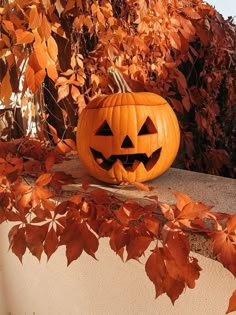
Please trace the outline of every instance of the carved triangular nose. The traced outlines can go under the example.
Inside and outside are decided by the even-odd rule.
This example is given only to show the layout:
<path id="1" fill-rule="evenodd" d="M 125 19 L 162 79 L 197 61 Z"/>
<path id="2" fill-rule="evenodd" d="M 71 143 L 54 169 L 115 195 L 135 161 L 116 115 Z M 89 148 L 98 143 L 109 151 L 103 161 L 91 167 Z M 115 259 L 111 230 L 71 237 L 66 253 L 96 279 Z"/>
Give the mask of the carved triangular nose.
<path id="1" fill-rule="evenodd" d="M 133 148 L 134 146 L 131 140 L 128 135 L 124 138 L 124 139 L 122 143 L 121 148 Z"/>

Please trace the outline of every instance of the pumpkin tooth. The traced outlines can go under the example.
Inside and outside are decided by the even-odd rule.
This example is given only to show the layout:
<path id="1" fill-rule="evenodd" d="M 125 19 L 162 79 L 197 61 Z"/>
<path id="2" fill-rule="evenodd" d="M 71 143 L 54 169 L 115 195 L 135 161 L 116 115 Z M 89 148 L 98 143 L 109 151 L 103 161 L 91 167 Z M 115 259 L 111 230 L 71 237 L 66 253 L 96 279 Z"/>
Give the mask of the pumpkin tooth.
<path id="1" fill-rule="evenodd" d="M 152 153 L 152 154 L 146 163 L 144 163 L 144 165 L 147 171 L 150 171 L 154 166 L 157 162 L 160 156 L 161 150 L 161 148 L 158 149 Z"/>
<path id="2" fill-rule="evenodd" d="M 95 160 L 98 164 L 100 166 L 104 169 L 108 170 L 111 169 L 114 163 L 115 162 L 109 159 L 106 159 L 102 154 L 102 153 L 90 147 L 91 153 L 92 153 Z"/>
<path id="3" fill-rule="evenodd" d="M 131 171 L 134 172 L 135 171 L 141 162 L 137 160 L 135 160 L 132 165 L 132 166 L 127 169 Z"/>
<path id="4" fill-rule="evenodd" d="M 149 171 L 154 167 L 154 166 L 157 162 L 159 158 L 161 150 L 161 148 L 158 149 L 148 156 L 147 154 L 142 153 L 134 154 L 112 155 L 108 158 L 104 157 L 102 153 L 92 148 L 90 148 L 91 151 L 97 164 L 104 169 L 109 170 L 115 165 L 113 164 L 119 164 L 119 166 L 124 168 L 127 171 L 133 172 L 136 170 L 140 163 L 142 163 L 148 172 Z"/>
<path id="5" fill-rule="evenodd" d="M 96 161 L 99 165 L 103 163 L 104 161 L 104 159 L 102 158 L 96 158 Z"/>

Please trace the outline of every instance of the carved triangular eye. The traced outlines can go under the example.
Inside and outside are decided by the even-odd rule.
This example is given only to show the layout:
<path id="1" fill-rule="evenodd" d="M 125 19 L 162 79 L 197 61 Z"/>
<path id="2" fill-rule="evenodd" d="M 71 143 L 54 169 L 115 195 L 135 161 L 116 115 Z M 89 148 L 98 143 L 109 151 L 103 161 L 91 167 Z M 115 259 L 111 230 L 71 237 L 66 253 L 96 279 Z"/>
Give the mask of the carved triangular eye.
<path id="1" fill-rule="evenodd" d="M 151 117 L 147 117 L 146 121 L 144 123 L 138 133 L 138 135 L 142 135 L 149 134 L 157 133 L 157 130 L 155 126 L 154 125 L 154 124 L 150 118 Z"/>
<path id="2" fill-rule="evenodd" d="M 106 120 L 105 120 L 99 128 L 98 129 L 97 128 L 96 135 L 100 135 L 107 136 L 113 135 L 113 134 L 109 125 Z"/>

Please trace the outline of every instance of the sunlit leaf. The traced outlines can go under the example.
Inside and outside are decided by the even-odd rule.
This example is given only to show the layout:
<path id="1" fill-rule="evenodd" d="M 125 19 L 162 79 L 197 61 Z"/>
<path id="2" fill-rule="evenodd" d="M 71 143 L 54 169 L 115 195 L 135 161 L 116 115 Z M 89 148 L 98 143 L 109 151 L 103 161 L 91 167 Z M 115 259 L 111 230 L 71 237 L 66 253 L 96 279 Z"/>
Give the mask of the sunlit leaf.
<path id="1" fill-rule="evenodd" d="M 229 301 L 228 309 L 227 310 L 226 314 L 228 314 L 234 311 L 236 311 L 236 290 L 235 290 L 232 295 Z"/>
<path id="2" fill-rule="evenodd" d="M 31 32 L 27 31 L 23 31 L 22 29 L 19 29 L 15 31 L 17 42 L 15 42 L 19 45 L 20 44 L 27 44 L 33 42 L 34 38 L 34 36 Z"/>

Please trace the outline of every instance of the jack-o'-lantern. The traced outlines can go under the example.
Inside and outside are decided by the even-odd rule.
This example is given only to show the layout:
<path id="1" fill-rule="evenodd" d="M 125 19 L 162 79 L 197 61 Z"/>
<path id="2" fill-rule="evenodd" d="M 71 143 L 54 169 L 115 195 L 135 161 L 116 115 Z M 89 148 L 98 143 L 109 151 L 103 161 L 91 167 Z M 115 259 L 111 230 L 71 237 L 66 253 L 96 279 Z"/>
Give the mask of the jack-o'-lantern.
<path id="1" fill-rule="evenodd" d="M 179 125 L 175 114 L 170 105 L 160 96 L 153 93 L 145 92 L 123 92 L 110 95 L 97 97 L 90 102 L 82 112 L 79 118 L 77 133 L 77 145 L 79 157 L 82 163 L 91 175 L 100 180 L 109 183 L 118 184 L 122 182 L 141 182 L 150 180 L 160 175 L 168 169 L 174 161 L 179 147 L 180 137 Z M 123 78 L 116 69 L 112 69 L 115 78 L 123 81 Z"/>

